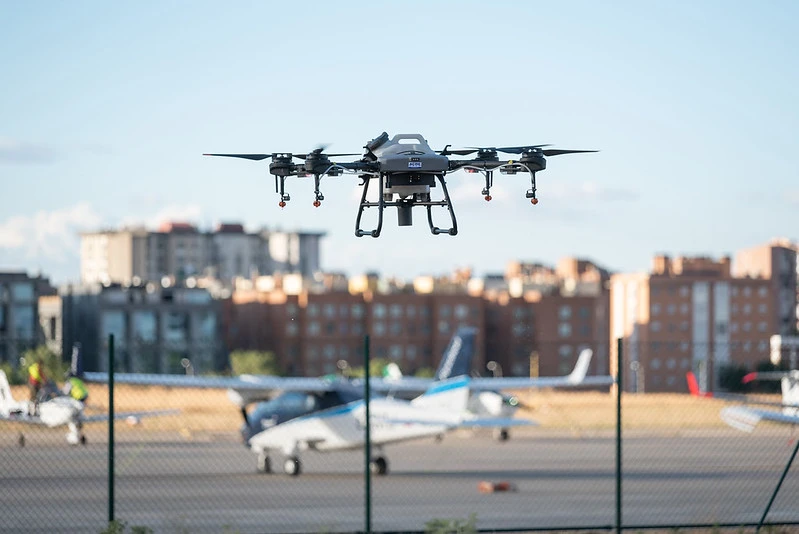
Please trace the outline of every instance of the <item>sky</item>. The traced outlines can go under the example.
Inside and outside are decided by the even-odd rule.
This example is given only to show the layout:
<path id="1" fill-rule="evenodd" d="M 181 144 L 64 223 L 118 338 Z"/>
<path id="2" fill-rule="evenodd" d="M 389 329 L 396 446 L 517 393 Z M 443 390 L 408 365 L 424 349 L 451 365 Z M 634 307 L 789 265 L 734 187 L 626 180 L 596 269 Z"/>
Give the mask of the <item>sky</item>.
<path id="1" fill-rule="evenodd" d="M 796 241 L 799 218 L 799 98 L 799 3 L 789 0 L 758 3 L 731 1 L 542 1 L 266 2 L 155 1 L 115 2 L 77 0 L 73 2 L 2 2 L 0 15 L 0 270 L 22 270 L 60 283 L 79 280 L 79 233 L 181 219 L 207 230 L 222 222 L 241 222 L 249 232 L 263 228 L 323 232 L 322 268 L 354 275 L 370 271 L 405 278 L 469 267 L 477 275 L 502 272 L 509 260 L 555 263 L 565 255 L 590 259 L 613 271 L 647 271 L 655 253 L 721 256 L 783 236 Z M 413 227 L 398 227 L 396 210 L 387 210 L 381 238 L 355 237 L 355 218 L 361 191 L 355 175 L 322 179 L 323 205 L 314 209 L 312 182 L 297 177 L 286 182 L 292 200 L 281 210 L 267 162 L 201 156 L 205 153 L 307 152 L 324 143 L 330 152 L 356 152 L 381 133 L 421 133 L 433 148 L 541 144 L 600 152 L 552 157 L 537 179 L 539 204 L 534 207 L 525 197 L 529 177 L 495 175 L 492 202 L 483 200 L 481 176 L 457 172 L 447 176 L 459 229 L 458 236 L 432 236 L 422 208 L 415 208 Z M 374 225 L 377 213 L 366 210 L 364 226 Z M 435 223 L 446 227 L 447 214 L 441 211 Z"/>

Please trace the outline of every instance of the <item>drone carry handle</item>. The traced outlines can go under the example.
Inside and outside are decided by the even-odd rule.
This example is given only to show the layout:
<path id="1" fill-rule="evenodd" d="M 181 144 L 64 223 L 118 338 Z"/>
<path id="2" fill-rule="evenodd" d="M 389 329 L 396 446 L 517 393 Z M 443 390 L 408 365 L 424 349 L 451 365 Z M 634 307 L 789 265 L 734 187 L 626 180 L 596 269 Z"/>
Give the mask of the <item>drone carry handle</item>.
<path id="1" fill-rule="evenodd" d="M 448 229 L 441 229 L 434 225 L 432 218 L 432 207 L 434 203 L 426 203 L 428 221 L 431 232 L 435 235 L 446 234 L 453 236 L 457 235 L 458 231 L 457 227 L 457 223 L 445 180 L 442 175 L 438 176 L 444 195 L 444 201 L 436 205 L 441 205 L 446 207 L 450 215 L 452 226 Z"/>

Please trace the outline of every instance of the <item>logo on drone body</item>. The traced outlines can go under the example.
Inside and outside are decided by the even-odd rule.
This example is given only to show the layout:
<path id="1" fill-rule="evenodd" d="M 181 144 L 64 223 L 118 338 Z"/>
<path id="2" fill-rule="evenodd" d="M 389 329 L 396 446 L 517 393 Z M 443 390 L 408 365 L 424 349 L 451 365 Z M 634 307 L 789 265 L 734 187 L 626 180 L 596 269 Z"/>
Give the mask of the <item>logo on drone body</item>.
<path id="1" fill-rule="evenodd" d="M 412 161 L 408 162 L 408 168 L 422 168 L 422 162 L 418 161 Z"/>
<path id="2" fill-rule="evenodd" d="M 451 346 L 445 355 L 443 364 L 442 364 L 440 376 L 440 379 L 449 378 L 453 367 L 455 358 L 462 346 L 462 341 L 460 335 L 454 338 Z"/>

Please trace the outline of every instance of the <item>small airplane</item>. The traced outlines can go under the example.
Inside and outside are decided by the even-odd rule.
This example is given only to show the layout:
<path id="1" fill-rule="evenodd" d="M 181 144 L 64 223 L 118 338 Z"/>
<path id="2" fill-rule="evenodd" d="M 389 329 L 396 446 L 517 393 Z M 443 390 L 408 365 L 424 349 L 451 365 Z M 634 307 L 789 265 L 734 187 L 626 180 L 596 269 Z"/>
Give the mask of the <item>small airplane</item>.
<path id="1" fill-rule="evenodd" d="M 283 454 L 283 470 L 294 477 L 301 472 L 300 454 L 308 450 L 327 451 L 356 449 L 364 447 L 365 409 L 363 379 L 352 380 L 339 376 L 314 378 L 243 375 L 239 377 L 204 377 L 180 375 L 134 374 L 116 374 L 114 380 L 119 383 L 181 387 L 228 388 L 228 398 L 239 407 L 244 421 L 240 432 L 245 445 L 258 455 L 257 467 L 260 472 L 272 473 L 271 455 Z M 375 395 L 369 403 L 372 447 L 378 451 L 371 463 L 372 471 L 381 475 L 388 473 L 388 462 L 383 453 L 383 446 L 393 443 L 429 437 L 437 438 L 458 428 L 506 428 L 537 424 L 532 421 L 505 416 L 506 412 L 486 417 L 469 410 L 470 391 L 498 391 L 507 387 L 515 388 L 565 384 L 570 377 L 529 379 L 519 378 L 472 379 L 467 375 L 474 348 L 474 328 L 462 328 L 452 339 L 439 366 L 438 380 L 409 378 L 397 379 L 370 378 L 369 386 Z M 584 375 L 589 362 L 583 357 L 572 379 L 579 385 L 580 374 Z M 106 373 L 86 373 L 87 381 L 107 382 Z M 412 392 L 422 390 L 421 394 L 413 397 Z M 397 397 L 410 394 L 410 399 Z M 612 378 L 608 377 L 603 382 L 610 383 Z M 247 407 L 253 404 L 254 408 L 248 412 Z"/>
<path id="2" fill-rule="evenodd" d="M 41 400 L 37 402 L 26 400 L 15 400 L 5 371 L 0 370 L 0 421 L 5 421 L 44 426 L 52 428 L 63 426 L 69 427 L 66 436 L 67 443 L 71 445 L 86 445 L 87 439 L 83 431 L 83 423 L 108 422 L 108 414 L 87 415 L 84 413 L 85 403 L 61 392 L 52 382 L 48 382 L 41 393 Z M 142 417 L 178 414 L 179 410 L 119 412 L 114 414 L 114 419 L 120 419 L 137 421 Z M 73 350 L 72 370 L 80 369 L 80 360 L 79 351 Z M 25 446 L 25 435 L 21 432 L 17 443 L 21 446 Z"/>
<path id="3" fill-rule="evenodd" d="M 555 388 L 589 386 L 607 386 L 613 383 L 612 376 L 586 376 L 593 352 L 586 347 L 580 354 L 572 372 L 565 376 L 532 378 L 516 377 L 472 378 L 470 385 L 471 392 L 467 406 L 467 410 L 470 414 L 481 417 L 490 417 L 511 418 L 522 405 L 517 395 L 502 392 L 533 388 Z M 462 327 L 456 332 L 445 351 L 435 375 L 430 379 L 403 376 L 398 366 L 390 363 L 391 368 L 386 377 L 375 382 L 374 388 L 387 394 L 409 399 L 414 395 L 422 393 L 436 380 L 442 380 L 461 374 L 468 374 L 471 368 L 476 332 L 474 327 Z M 498 428 L 495 434 L 499 441 L 509 440 L 509 430 L 505 428 Z"/>
<path id="4" fill-rule="evenodd" d="M 505 147 L 467 147 L 463 149 L 451 149 L 449 144 L 442 150 L 434 151 L 420 134 L 398 134 L 389 139 L 388 133 L 384 132 L 366 144 L 361 159 L 353 162 L 334 163 L 330 157 L 358 156 L 358 153 L 326 154 L 323 145 L 308 153 L 275 152 L 260 154 L 229 154 L 216 153 L 203 155 L 240 158 L 258 161 L 270 158 L 269 171 L 275 178 L 275 188 L 280 197 L 279 206 L 284 209 L 291 197 L 285 190 L 285 181 L 288 176 L 314 177 L 314 206 L 319 207 L 325 196 L 319 190 L 322 176 L 339 176 L 345 173 L 356 174 L 362 181 L 363 190 L 356 220 L 356 236 L 380 237 L 385 207 L 396 207 L 398 211 L 398 226 L 412 226 L 412 207 L 421 206 L 426 208 L 429 227 L 433 234 L 456 235 L 458 231 L 456 219 L 444 177 L 448 173 L 463 169 L 469 173 L 482 173 L 486 181 L 482 193 L 486 201 L 492 200 L 490 190 L 493 185 L 493 172 L 498 169 L 501 173 L 509 175 L 525 172 L 531 176 L 531 187 L 525 194 L 534 206 L 538 201 L 536 194 L 536 173 L 546 169 L 546 157 L 567 154 L 597 152 L 596 150 L 571 150 L 543 148 L 551 145 L 536 145 Z M 375 229 L 365 231 L 361 226 L 361 219 L 365 208 L 378 208 L 378 221 Z M 450 228 L 439 228 L 433 224 L 432 207 L 446 208 L 451 220 Z M 371 179 L 378 179 L 378 201 L 367 201 L 367 193 Z M 436 187 L 436 179 L 442 188 L 443 200 L 431 199 L 431 188 Z M 498 153 L 520 155 L 518 160 L 500 160 Z M 466 159 L 451 159 L 447 156 L 467 156 L 472 154 L 476 155 Z M 294 158 L 301 159 L 303 163 L 294 164 Z"/>
<path id="5" fill-rule="evenodd" d="M 687 374 L 689 390 L 693 396 L 718 398 L 724 400 L 738 401 L 744 403 L 733 406 L 727 406 L 721 409 L 720 416 L 725 423 L 732 427 L 742 431 L 751 433 L 760 421 L 764 420 L 787 424 L 799 424 L 799 371 L 783 372 L 753 372 L 744 376 L 742 382 L 749 383 L 755 380 L 781 380 L 782 401 L 778 403 L 752 399 L 746 395 L 722 393 L 718 394 L 700 391 L 695 375 L 690 370 Z M 757 408 L 753 406 L 769 406 L 781 408 L 780 412 L 779 410 Z"/>

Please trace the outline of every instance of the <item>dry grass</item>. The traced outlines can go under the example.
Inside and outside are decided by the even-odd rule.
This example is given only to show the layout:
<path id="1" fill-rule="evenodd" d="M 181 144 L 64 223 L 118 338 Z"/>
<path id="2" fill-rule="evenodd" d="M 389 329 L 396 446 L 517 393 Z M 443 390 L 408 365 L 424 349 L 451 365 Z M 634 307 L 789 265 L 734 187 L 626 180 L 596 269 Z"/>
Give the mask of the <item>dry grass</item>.
<path id="1" fill-rule="evenodd" d="M 181 415 L 147 420 L 146 427 L 162 430 L 175 430 L 183 432 L 236 432 L 240 426 L 242 419 L 238 408 L 229 401 L 225 390 L 115 385 L 115 409 L 119 411 L 179 409 Z M 533 390 L 516 392 L 525 408 L 519 412 L 520 416 L 535 419 L 539 424 L 538 429 L 585 431 L 614 429 L 616 424 L 616 399 L 608 393 L 589 391 Z M 622 398 L 623 428 L 638 430 L 679 430 L 705 428 L 726 428 L 718 413 L 725 403 L 716 399 L 698 398 L 685 394 L 652 394 L 643 395 L 627 394 Z M 87 412 L 104 411 L 108 408 L 108 393 L 106 385 L 90 384 Z M 13 387 L 15 398 L 26 398 L 28 393 L 25 386 Z"/>

